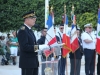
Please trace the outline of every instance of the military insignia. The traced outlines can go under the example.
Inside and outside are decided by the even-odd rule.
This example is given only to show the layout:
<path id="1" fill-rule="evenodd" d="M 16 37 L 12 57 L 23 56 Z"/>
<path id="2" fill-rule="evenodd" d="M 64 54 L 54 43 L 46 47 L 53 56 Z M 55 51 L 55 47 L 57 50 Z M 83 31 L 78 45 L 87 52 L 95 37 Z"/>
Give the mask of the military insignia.
<path id="1" fill-rule="evenodd" d="M 25 30 L 25 26 L 23 26 L 22 25 L 21 30 Z"/>

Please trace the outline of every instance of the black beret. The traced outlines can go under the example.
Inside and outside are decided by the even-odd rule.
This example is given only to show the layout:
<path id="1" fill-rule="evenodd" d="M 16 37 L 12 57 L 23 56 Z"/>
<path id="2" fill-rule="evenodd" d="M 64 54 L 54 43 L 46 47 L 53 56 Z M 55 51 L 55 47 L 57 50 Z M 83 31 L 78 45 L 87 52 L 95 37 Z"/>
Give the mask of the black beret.
<path id="1" fill-rule="evenodd" d="M 21 17 L 25 18 L 23 19 L 31 17 L 36 18 L 35 12 L 34 11 L 30 11 L 26 13 Z"/>
<path id="2" fill-rule="evenodd" d="M 42 27 L 42 29 L 48 29 L 46 27 Z"/>

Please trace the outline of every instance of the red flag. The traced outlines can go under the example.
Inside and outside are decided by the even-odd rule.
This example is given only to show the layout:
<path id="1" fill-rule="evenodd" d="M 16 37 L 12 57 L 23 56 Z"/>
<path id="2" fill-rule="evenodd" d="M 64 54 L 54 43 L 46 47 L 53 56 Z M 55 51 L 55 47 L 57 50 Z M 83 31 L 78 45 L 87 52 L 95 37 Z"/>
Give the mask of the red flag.
<path id="1" fill-rule="evenodd" d="M 53 53 L 54 52 L 54 48 L 52 48 L 50 52 L 50 50 L 46 50 L 44 51 L 44 55 L 47 57 Z"/>
<path id="2" fill-rule="evenodd" d="M 96 51 L 99 55 L 100 53 L 100 8 L 98 11 L 98 18 L 97 31 L 97 40 L 96 47 Z"/>
<path id="3" fill-rule="evenodd" d="M 63 18 L 65 19 L 63 19 L 64 25 L 64 29 L 63 34 L 62 43 L 65 43 L 65 45 L 63 49 L 62 50 L 62 56 L 65 57 L 66 57 L 69 52 L 71 51 L 71 47 L 69 34 L 70 33 L 68 27 L 68 17 L 66 15 L 65 13 Z"/>

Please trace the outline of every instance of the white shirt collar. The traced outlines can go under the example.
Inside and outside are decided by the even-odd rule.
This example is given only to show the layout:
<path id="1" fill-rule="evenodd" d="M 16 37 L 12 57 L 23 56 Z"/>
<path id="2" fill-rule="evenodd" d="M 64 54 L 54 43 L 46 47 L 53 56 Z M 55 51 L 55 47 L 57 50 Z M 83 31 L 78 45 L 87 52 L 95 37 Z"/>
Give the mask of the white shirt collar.
<path id="1" fill-rule="evenodd" d="M 32 28 L 30 27 L 26 24 L 24 22 L 24 25 L 28 27 L 30 29 Z"/>

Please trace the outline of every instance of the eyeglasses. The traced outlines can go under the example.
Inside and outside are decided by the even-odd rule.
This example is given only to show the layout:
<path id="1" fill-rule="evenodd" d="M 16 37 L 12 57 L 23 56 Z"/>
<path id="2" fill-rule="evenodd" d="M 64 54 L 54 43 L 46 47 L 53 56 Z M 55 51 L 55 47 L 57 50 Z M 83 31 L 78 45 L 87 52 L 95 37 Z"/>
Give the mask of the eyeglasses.
<path id="1" fill-rule="evenodd" d="M 46 32 L 48 31 L 43 31 Z"/>
<path id="2" fill-rule="evenodd" d="M 89 29 L 92 29 L 92 27 L 89 27 Z"/>
<path id="3" fill-rule="evenodd" d="M 65 28 L 61 28 L 59 29 L 63 29 Z"/>
<path id="4" fill-rule="evenodd" d="M 93 28 L 91 27 L 85 27 L 91 29 Z"/>

